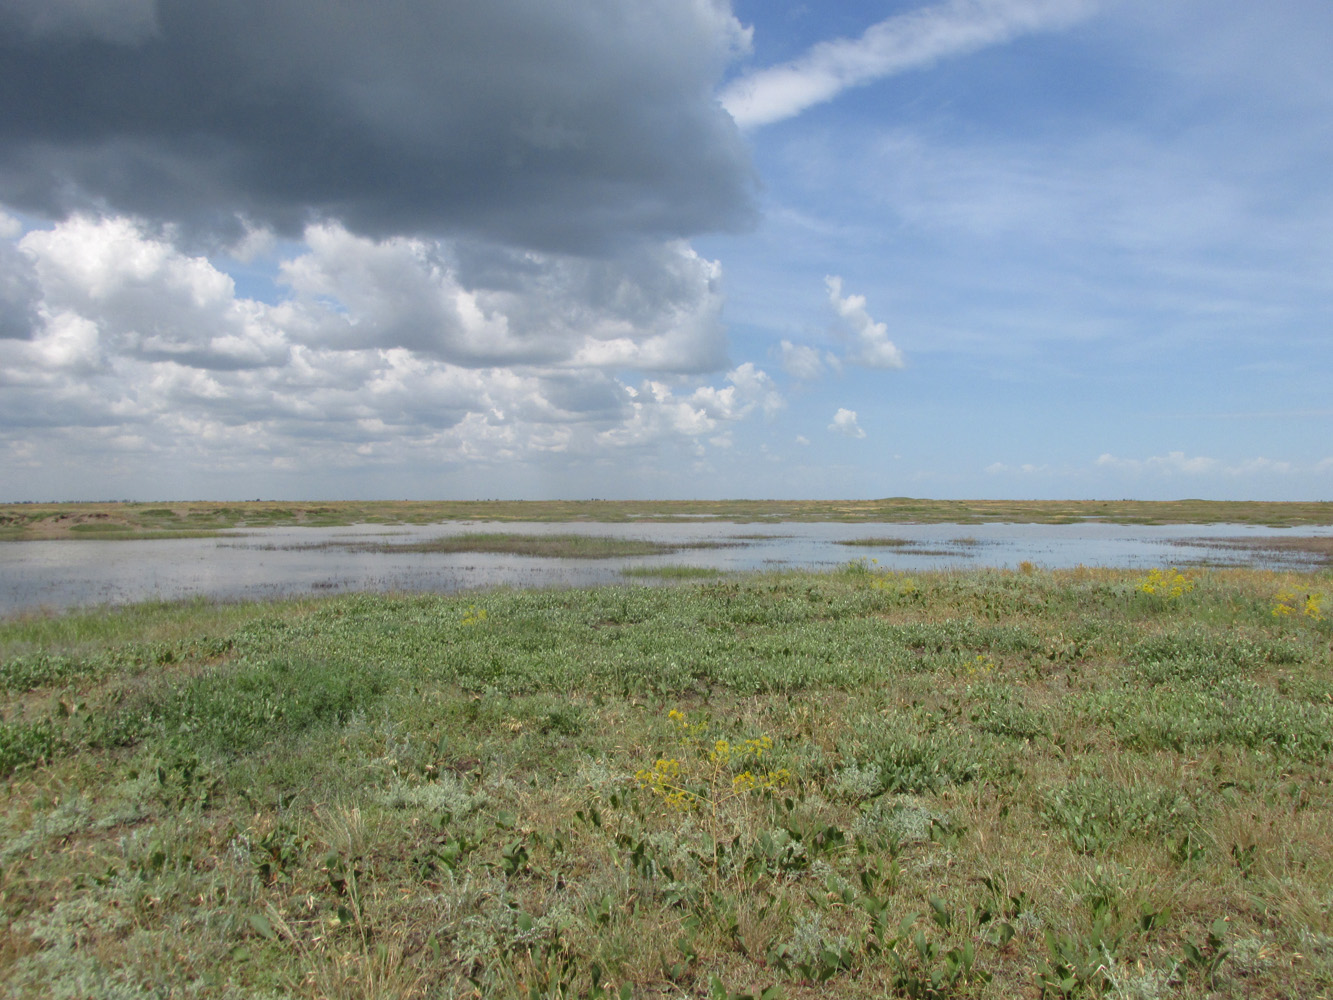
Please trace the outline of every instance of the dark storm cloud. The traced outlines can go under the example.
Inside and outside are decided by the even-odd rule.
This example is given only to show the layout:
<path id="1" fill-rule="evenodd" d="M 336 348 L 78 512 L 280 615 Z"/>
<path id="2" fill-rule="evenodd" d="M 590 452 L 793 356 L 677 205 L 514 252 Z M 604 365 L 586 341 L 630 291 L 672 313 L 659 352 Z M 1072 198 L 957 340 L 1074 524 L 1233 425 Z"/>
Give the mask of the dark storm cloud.
<path id="1" fill-rule="evenodd" d="M 20 39 L 67 41 L 81 39 L 91 39 L 131 45 L 155 34 L 154 0 L 5 0 L 5 5 L 0 8 L 0 30 Z"/>
<path id="2" fill-rule="evenodd" d="M 522 246 L 580 252 L 609 248 L 624 238 L 679 236 L 746 225 L 752 216 L 752 170 L 734 124 L 716 103 L 712 90 L 740 36 L 737 24 L 716 0 L 378 0 L 231 0 L 227 2 L 110 0 L 104 5 L 71 0 L 6 0 L 15 4 L 0 16 L 0 202 L 50 217 L 100 207 L 203 231 L 235 225 L 236 215 L 294 236 L 314 217 L 334 217 L 361 234 L 466 234 Z"/>

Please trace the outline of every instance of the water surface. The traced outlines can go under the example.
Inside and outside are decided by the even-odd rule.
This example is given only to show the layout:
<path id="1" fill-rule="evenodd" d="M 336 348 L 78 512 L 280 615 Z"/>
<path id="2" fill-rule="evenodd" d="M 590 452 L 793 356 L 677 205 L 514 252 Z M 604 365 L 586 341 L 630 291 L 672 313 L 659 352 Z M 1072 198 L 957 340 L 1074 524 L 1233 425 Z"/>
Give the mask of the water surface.
<path id="1" fill-rule="evenodd" d="M 981 567 L 1015 567 L 1024 560 L 1048 568 L 1094 565 L 1133 568 L 1212 562 L 1305 570 L 1316 564 L 1303 554 L 1218 549 L 1211 542 L 1317 535 L 1333 538 L 1333 527 L 1281 529 L 1236 525 L 1127 526 L 1092 522 L 1076 524 L 879 524 L 817 523 L 745 524 L 699 519 L 681 523 L 525 523 L 451 522 L 420 526 L 281 527 L 227 532 L 220 537 L 117 541 L 75 540 L 0 542 L 0 616 L 34 610 L 198 597 L 229 600 L 361 591 L 449 592 L 488 587 L 587 586 L 623 582 L 626 567 L 689 565 L 736 571 L 779 569 L 829 569 L 864 557 L 884 569 L 914 571 Z M 683 550 L 662 555 L 589 560 L 472 553 L 395 552 L 392 545 L 476 532 L 603 535 L 678 544 L 722 542 L 726 547 Z M 892 539 L 882 547 L 853 547 L 838 543 L 856 539 Z M 365 542 L 387 543 L 383 550 L 366 550 Z"/>

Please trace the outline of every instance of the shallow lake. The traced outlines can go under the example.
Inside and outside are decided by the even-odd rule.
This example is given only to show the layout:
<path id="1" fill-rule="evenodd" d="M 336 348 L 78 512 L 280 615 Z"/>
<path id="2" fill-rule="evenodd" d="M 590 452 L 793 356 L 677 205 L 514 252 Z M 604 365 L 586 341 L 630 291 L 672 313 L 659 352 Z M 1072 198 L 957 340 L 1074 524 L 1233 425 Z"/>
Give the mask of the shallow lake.
<path id="1" fill-rule="evenodd" d="M 73 540 L 0 542 L 0 617 L 32 610 L 198 597 L 229 600 L 361 591 L 451 592 L 488 587 L 583 586 L 627 582 L 626 568 L 689 565 L 728 571 L 827 569 L 863 558 L 891 571 L 1015 566 L 1024 560 L 1048 568 L 1094 565 L 1131 568 L 1212 563 L 1306 570 L 1317 563 L 1299 553 L 1225 548 L 1226 542 L 1333 534 L 1333 527 L 1278 529 L 1236 525 L 1125 526 L 1091 522 L 1069 525 L 1029 524 L 874 524 L 820 523 L 740 524 L 699 519 L 675 523 L 521 523 L 451 522 L 424 526 L 246 529 L 211 538 L 116 541 Z M 393 546 L 477 532 L 602 535 L 684 545 L 715 542 L 722 547 L 685 549 L 661 555 L 605 559 L 556 559 L 519 555 L 393 551 Z M 887 544 L 869 547 L 841 544 L 856 539 L 885 539 Z M 653 577 L 634 577 L 632 582 L 653 583 Z"/>

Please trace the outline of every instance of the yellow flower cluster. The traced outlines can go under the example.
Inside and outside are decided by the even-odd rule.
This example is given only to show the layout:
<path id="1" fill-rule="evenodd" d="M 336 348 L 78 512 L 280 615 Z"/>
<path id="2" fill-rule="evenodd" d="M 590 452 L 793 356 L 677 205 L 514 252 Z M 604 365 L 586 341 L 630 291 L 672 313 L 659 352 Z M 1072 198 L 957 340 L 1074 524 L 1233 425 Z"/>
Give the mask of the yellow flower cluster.
<path id="1" fill-rule="evenodd" d="M 1298 614 L 1308 617 L 1315 621 L 1323 620 L 1322 602 L 1324 594 L 1317 592 L 1305 595 L 1303 599 L 1293 591 L 1283 591 L 1276 596 L 1277 603 L 1272 610 L 1273 617 L 1283 617 Z"/>
<path id="2" fill-rule="evenodd" d="M 717 764 L 731 764 L 734 760 L 739 761 L 748 756 L 758 759 L 771 750 L 773 741 L 771 737 L 764 736 L 757 739 L 750 739 L 741 744 L 733 745 L 725 739 L 716 740 L 712 750 L 709 755 L 710 762 Z"/>
<path id="3" fill-rule="evenodd" d="M 733 777 L 733 790 L 736 794 L 757 790 L 777 790 L 787 787 L 791 780 L 791 772 L 784 767 L 757 775 L 747 770 Z"/>
<path id="4" fill-rule="evenodd" d="M 702 735 L 706 730 L 707 726 L 705 722 L 690 723 L 684 713 L 676 709 L 672 709 L 668 714 L 668 719 L 680 728 L 682 737 L 690 737 Z"/>
<path id="5" fill-rule="evenodd" d="M 877 574 L 871 585 L 874 589 L 888 592 L 898 597 L 908 597 L 916 593 L 918 588 L 915 579 L 903 573 L 890 571 L 885 573 Z"/>
<path id="6" fill-rule="evenodd" d="M 785 768 L 770 769 L 748 768 L 738 773 L 731 773 L 748 761 L 758 762 L 773 751 L 773 737 L 763 736 L 734 743 L 726 739 L 706 740 L 706 722 L 691 723 L 682 711 L 672 709 L 667 718 L 679 728 L 682 741 L 695 747 L 699 762 L 690 768 L 677 758 L 659 758 L 652 768 L 638 770 L 634 775 L 638 786 L 659 798 L 668 809 L 689 810 L 710 802 L 714 810 L 723 801 L 757 791 L 773 791 L 786 787 L 792 780 L 791 772 Z M 693 787 L 686 787 L 691 777 Z"/>
<path id="7" fill-rule="evenodd" d="M 1168 600 L 1178 598 L 1194 589 L 1194 580 L 1173 567 L 1168 571 L 1154 569 L 1136 585 L 1136 589 L 1146 594 L 1158 596 Z"/>
<path id="8" fill-rule="evenodd" d="M 994 673 L 997 669 L 997 664 L 989 657 L 979 653 L 972 662 L 967 666 L 966 674 L 969 678 L 980 676 L 984 677 Z"/>
<path id="9" fill-rule="evenodd" d="M 470 605 L 462 620 L 462 625 L 477 625 L 487 620 L 488 614 L 484 608 L 479 608 L 474 605 Z"/>
<path id="10" fill-rule="evenodd" d="M 651 769 L 642 769 L 636 772 L 635 776 L 640 788 L 647 789 L 660 798 L 669 809 L 687 811 L 693 808 L 698 802 L 699 797 L 681 785 L 681 762 L 674 758 L 659 758 Z"/>

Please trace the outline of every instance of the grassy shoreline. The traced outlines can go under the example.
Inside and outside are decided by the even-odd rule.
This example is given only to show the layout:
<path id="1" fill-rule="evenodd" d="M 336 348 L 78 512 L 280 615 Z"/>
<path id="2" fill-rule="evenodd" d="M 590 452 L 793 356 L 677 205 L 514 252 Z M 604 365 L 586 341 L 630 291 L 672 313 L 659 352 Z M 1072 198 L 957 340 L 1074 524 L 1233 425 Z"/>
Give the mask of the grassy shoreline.
<path id="1" fill-rule="evenodd" d="M 180 533 L 198 534 L 243 527 L 336 526 L 355 524 L 422 524 L 461 520 L 500 522 L 657 522 L 711 518 L 735 522 L 832 521 L 854 523 L 1075 523 L 1086 520 L 1125 524 L 1233 523 L 1281 527 L 1333 524 L 1333 502 L 1111 501 L 957 501 L 889 498 L 863 501 L 394 501 L 278 502 L 44 503 L 0 504 L 0 539 L 160 537 Z"/>
<path id="2" fill-rule="evenodd" d="M 10 932 L 0 942 L 0 981 L 13 996 L 395 997 L 674 996 L 901 997 L 1175 996 L 1316 997 L 1333 989 L 1332 575 L 1210 570 L 1181 579 L 1109 570 L 892 575 L 854 564 L 840 573 L 734 576 L 702 584 L 437 596 L 356 596 L 262 604 L 151 605 L 0 623 L 0 905 Z"/>

